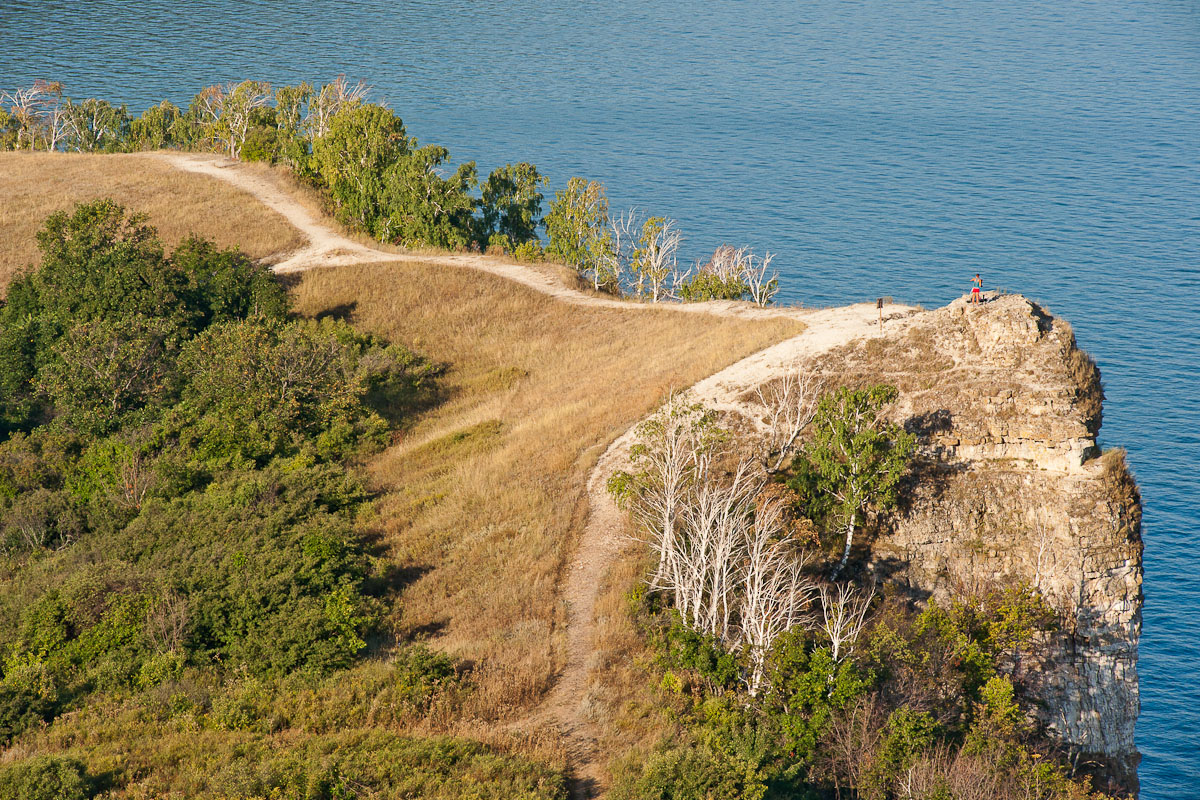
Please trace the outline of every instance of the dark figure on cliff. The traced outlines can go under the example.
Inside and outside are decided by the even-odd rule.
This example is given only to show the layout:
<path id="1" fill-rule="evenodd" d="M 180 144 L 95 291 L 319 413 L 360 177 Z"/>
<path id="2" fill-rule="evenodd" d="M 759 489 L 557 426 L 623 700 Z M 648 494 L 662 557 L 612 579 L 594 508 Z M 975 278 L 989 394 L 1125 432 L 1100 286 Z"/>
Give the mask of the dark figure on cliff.
<path id="1" fill-rule="evenodd" d="M 973 287 L 971 291 L 971 303 L 978 304 L 981 300 L 981 293 L 982 281 L 978 272 L 972 280 Z"/>

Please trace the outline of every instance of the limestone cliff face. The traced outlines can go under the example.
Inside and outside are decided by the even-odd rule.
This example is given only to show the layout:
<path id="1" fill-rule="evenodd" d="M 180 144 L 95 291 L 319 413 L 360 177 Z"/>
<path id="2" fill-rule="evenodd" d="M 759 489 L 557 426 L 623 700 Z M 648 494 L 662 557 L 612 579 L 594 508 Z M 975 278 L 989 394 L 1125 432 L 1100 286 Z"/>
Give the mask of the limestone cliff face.
<path id="1" fill-rule="evenodd" d="M 1102 398 L 1098 370 L 1076 346 L 1070 327 L 1020 296 L 1003 296 L 974 308 L 960 303 L 889 324 L 888 336 L 860 342 L 828 355 L 818 368 L 844 382 L 888 381 L 901 389 L 895 416 L 920 437 L 921 453 L 905 507 L 861 554 L 879 576 L 943 600 L 960 593 L 1011 582 L 1025 582 L 1039 590 L 1060 616 L 1060 629 L 1041 645 L 1042 663 L 1019 665 L 1022 682 L 1040 702 L 1040 720 L 1084 763 L 1136 791 L 1134 728 L 1139 709 L 1136 663 L 1142 604 L 1140 498 L 1119 451 L 1101 455 L 1095 443 Z"/>

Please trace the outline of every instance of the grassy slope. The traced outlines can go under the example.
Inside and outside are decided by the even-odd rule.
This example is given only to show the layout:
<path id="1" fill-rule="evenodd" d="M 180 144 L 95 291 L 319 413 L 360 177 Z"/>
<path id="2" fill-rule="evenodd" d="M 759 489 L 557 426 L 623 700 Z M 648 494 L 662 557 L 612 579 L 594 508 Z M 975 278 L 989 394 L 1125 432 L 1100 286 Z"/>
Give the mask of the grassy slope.
<path id="1" fill-rule="evenodd" d="M 199 674 L 145 693 L 107 697 L 19 740 L 7 757 L 50 752 L 72 753 L 128 787 L 119 797 L 245 795 L 280 761 L 340 747 L 354 757 L 368 732 L 387 736 L 388 747 L 406 747 L 401 736 L 449 733 L 483 740 L 498 754 L 495 764 L 465 758 L 456 769 L 459 780 L 475 780 L 473 770 L 491 770 L 495 797 L 528 790 L 535 783 L 552 796 L 554 777 L 524 759 L 561 767 L 558 737 L 508 733 L 502 722 L 517 718 L 540 702 L 562 660 L 564 607 L 556 589 L 583 523 L 585 476 L 607 443 L 654 408 L 671 388 L 682 388 L 751 352 L 799 331 L 798 323 L 782 320 L 756 322 L 642 309 L 594 309 L 568 305 L 488 275 L 424 265 L 381 264 L 307 272 L 293 287 L 298 307 L 304 314 L 346 313 L 356 325 L 399 341 L 448 366 L 443 403 L 423 414 L 390 448 L 365 465 L 380 495 L 377 525 L 400 587 L 399 604 L 387 611 L 395 635 L 385 637 L 361 665 L 317 684 L 297 679 L 267 684 L 237 682 L 220 687 Z M 33 254 L 32 235 L 42 214 L 84 198 L 110 193 L 137 210 L 147 210 L 168 241 L 193 229 L 228 245 L 239 241 L 253 256 L 285 248 L 293 235 L 275 215 L 213 180 L 161 170 L 155 162 L 125 158 L 4 157 L 0 164 L 10 175 L 0 223 L 9 253 Z M 446 693 L 419 719 L 397 706 L 388 661 L 392 642 L 418 636 L 472 664 L 474 691 Z M 228 730 L 215 720 L 231 703 L 258 709 L 242 729 Z"/>
<path id="2" fill-rule="evenodd" d="M 215 240 L 220 247 L 238 246 L 254 259 L 297 248 L 304 238 L 279 215 L 260 204 L 253 198 L 214 178 L 179 171 L 148 155 L 95 155 L 0 152 L 0 294 L 16 272 L 39 259 L 34 235 L 46 217 L 57 210 L 70 209 L 77 203 L 108 196 L 132 209 L 147 213 L 169 250 L 191 232 Z"/>
<path id="3" fill-rule="evenodd" d="M 299 307 L 308 314 L 352 307 L 351 319 L 367 329 L 410 344 L 427 356 L 450 364 L 447 401 L 427 414 L 405 439 L 371 462 L 369 471 L 382 491 L 381 523 L 398 564 L 407 567 L 406 585 L 394 617 L 398 634 L 432 634 L 439 647 L 480 664 L 475 673 L 479 691 L 453 716 L 489 720 L 510 718 L 538 703 L 561 664 L 563 605 L 555 590 L 582 526 L 586 475 L 608 442 L 655 408 L 669 390 L 681 388 L 799 329 L 790 321 L 751 322 L 655 310 L 591 309 L 564 304 L 491 276 L 427 266 L 379 265 L 307 273 L 296 290 Z"/>

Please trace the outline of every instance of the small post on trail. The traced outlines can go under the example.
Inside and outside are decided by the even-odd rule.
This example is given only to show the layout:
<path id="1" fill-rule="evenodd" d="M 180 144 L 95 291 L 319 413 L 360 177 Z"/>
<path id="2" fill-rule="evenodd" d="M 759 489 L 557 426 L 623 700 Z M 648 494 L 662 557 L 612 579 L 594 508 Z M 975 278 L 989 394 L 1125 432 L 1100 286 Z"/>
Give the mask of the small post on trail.
<path id="1" fill-rule="evenodd" d="M 882 311 L 884 303 L 884 298 L 881 297 L 877 299 L 877 306 L 879 318 L 879 327 L 880 333 L 882 336 L 882 328 L 883 322 L 882 315 Z"/>

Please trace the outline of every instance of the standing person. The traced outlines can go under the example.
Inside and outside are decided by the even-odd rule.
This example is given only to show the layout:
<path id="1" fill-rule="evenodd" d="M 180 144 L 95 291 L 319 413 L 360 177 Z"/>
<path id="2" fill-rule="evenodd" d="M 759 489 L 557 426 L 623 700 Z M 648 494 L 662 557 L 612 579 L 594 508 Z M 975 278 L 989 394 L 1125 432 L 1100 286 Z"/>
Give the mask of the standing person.
<path id="1" fill-rule="evenodd" d="M 971 292 L 971 303 L 978 304 L 981 300 L 981 293 L 982 281 L 978 272 L 972 280 L 973 286 Z"/>

